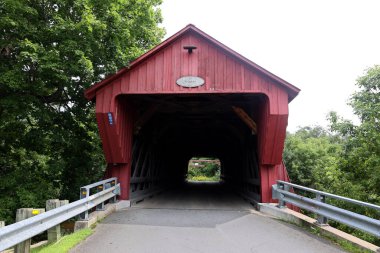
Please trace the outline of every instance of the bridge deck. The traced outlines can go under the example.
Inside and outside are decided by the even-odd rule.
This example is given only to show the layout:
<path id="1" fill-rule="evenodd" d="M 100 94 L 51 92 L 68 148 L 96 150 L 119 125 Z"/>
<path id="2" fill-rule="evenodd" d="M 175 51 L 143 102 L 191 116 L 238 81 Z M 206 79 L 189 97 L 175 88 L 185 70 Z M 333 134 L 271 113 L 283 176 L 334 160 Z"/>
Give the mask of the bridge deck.
<path id="1" fill-rule="evenodd" d="M 129 209 L 112 214 L 97 226 L 96 232 L 71 252 L 200 252 L 266 252 L 266 253 L 283 251 L 294 252 L 344 252 L 330 243 L 307 233 L 296 227 L 264 216 L 253 210 L 251 205 L 244 201 L 236 195 L 228 191 L 222 186 L 218 184 L 188 184 L 181 188 L 166 192 L 151 199 L 146 200 Z"/>

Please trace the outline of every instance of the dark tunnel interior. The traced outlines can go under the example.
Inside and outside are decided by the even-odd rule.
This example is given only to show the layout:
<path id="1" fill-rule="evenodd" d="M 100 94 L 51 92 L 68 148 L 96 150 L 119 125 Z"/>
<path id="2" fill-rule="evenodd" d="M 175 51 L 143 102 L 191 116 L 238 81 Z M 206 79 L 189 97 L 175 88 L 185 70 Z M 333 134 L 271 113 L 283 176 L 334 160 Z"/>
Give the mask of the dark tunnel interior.
<path id="1" fill-rule="evenodd" d="M 189 161 L 193 156 L 212 157 L 219 157 L 221 164 L 221 182 L 250 200 L 260 201 L 260 186 L 257 147 L 257 136 L 233 109 L 237 107 L 244 110 L 255 122 L 259 122 L 267 97 L 257 94 L 198 94 L 172 95 L 126 95 L 121 99 L 127 99 L 137 108 L 133 142 L 130 195 L 132 199 L 137 199 L 161 190 L 179 186 L 185 182 Z"/>

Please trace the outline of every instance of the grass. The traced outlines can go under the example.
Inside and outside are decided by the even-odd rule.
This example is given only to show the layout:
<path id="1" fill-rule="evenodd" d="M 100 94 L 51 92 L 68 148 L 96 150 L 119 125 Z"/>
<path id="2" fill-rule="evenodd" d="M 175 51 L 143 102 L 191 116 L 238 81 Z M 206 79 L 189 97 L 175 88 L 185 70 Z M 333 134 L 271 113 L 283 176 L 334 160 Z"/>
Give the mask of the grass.
<path id="1" fill-rule="evenodd" d="M 312 226 L 304 224 L 301 225 L 284 219 L 277 219 L 285 223 L 288 223 L 304 229 L 308 232 L 315 235 L 319 237 L 327 240 L 331 242 L 339 247 L 344 250 L 351 253 L 374 253 L 370 250 L 368 250 L 360 247 L 355 244 L 343 239 L 341 239 L 325 232 L 319 228 L 315 226 Z"/>
<path id="2" fill-rule="evenodd" d="M 335 244 L 340 246 L 340 247 L 348 252 L 353 253 L 371 253 L 372 251 L 364 249 L 348 241 L 341 239 L 338 238 L 323 232 L 322 230 L 316 227 L 311 227 L 313 228 L 308 228 L 308 229 L 311 233 L 326 239 L 333 242 Z"/>
<path id="3" fill-rule="evenodd" d="M 44 245 L 37 248 L 32 249 L 31 252 L 34 253 L 63 253 L 67 252 L 89 236 L 93 233 L 93 229 L 87 228 L 77 232 L 67 235 L 61 238 L 58 242 Z"/>

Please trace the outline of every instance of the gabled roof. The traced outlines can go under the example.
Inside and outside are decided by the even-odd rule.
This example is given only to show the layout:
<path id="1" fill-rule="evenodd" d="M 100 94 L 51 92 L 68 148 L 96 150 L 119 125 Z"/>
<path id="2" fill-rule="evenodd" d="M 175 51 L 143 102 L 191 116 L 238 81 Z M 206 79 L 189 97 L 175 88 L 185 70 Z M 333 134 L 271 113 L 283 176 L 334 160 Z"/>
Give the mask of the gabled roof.
<path id="1" fill-rule="evenodd" d="M 105 79 L 95 84 L 89 88 L 85 92 L 85 97 L 90 100 L 94 99 L 96 95 L 97 90 L 102 88 L 121 76 L 132 68 L 156 53 L 170 44 L 185 34 L 190 33 L 194 33 L 200 36 L 215 46 L 220 48 L 226 52 L 240 60 L 242 62 L 248 65 L 264 75 L 275 81 L 286 89 L 289 95 L 289 102 L 299 93 L 300 89 L 291 84 L 270 72 L 253 62 L 236 52 L 202 31 L 193 25 L 189 24 L 184 28 L 161 43 L 155 47 L 139 57 L 130 63 L 129 66 L 124 67 L 114 74 L 109 76 Z"/>

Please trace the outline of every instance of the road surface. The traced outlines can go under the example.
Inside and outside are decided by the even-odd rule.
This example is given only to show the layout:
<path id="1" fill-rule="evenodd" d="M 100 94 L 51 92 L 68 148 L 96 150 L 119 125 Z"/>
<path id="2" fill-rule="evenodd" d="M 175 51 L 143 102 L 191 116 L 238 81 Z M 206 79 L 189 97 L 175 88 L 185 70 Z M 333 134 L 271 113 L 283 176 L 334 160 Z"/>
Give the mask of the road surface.
<path id="1" fill-rule="evenodd" d="M 95 252 L 167 253 L 207 252 L 230 253 L 242 253 L 249 252 L 253 253 L 290 252 L 295 253 L 299 252 L 316 253 L 327 252 L 336 253 L 345 252 L 334 245 L 295 226 L 265 216 L 255 211 L 252 206 L 233 193 L 227 191 L 218 184 L 189 184 L 182 188 L 167 192 L 137 204 L 131 208 L 114 213 L 97 225 L 95 233 L 70 252 Z"/>

